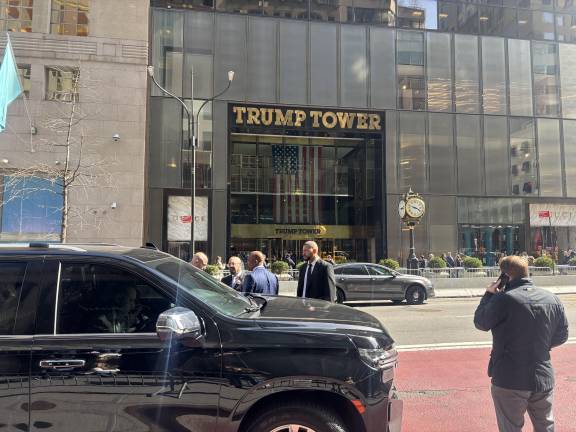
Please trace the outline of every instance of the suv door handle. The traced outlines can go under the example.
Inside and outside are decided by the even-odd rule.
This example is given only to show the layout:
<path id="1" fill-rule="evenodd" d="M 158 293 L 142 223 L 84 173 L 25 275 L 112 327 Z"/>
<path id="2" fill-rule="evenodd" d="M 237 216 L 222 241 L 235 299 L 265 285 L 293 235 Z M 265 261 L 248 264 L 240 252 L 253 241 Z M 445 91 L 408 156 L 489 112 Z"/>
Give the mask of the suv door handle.
<path id="1" fill-rule="evenodd" d="M 59 360 L 41 360 L 39 363 L 40 368 L 46 369 L 57 370 L 68 370 L 80 368 L 84 367 L 86 363 L 85 360 L 69 359 L 71 360 L 63 360 L 57 359 Z"/>

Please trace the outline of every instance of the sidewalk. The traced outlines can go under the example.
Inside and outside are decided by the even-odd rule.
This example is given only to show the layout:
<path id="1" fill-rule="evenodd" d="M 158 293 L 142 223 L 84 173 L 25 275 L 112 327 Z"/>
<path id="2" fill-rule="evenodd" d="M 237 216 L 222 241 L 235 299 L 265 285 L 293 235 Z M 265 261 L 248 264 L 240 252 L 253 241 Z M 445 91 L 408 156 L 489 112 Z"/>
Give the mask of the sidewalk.
<path id="1" fill-rule="evenodd" d="M 485 292 L 485 288 L 465 288 L 463 289 L 435 289 L 436 298 L 448 298 L 471 297 L 479 297 L 483 296 Z M 541 287 L 555 294 L 576 294 L 576 286 L 551 286 L 547 287 Z"/>

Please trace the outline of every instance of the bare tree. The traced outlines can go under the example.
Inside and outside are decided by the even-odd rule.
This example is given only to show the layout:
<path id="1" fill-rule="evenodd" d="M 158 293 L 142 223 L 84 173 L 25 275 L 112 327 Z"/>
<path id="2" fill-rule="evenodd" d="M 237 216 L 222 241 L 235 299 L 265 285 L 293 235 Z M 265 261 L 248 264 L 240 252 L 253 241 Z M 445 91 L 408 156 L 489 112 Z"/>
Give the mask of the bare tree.
<path id="1" fill-rule="evenodd" d="M 86 151 L 86 135 L 82 122 L 99 113 L 86 111 L 78 100 L 81 87 L 83 97 L 98 90 L 98 83 L 85 77 L 81 80 L 80 67 L 54 69 L 54 73 L 60 73 L 60 88 L 51 95 L 51 111 L 37 120 L 39 136 L 36 145 L 31 145 L 31 150 L 21 167 L 10 172 L 7 182 L 15 192 L 11 198 L 25 199 L 32 194 L 44 191 L 54 192 L 54 189 L 38 187 L 37 185 L 26 187 L 23 180 L 31 177 L 46 179 L 53 185 L 57 185 L 62 199 L 61 211 L 62 215 L 60 241 L 67 242 L 71 221 L 77 223 L 81 228 L 87 225 L 95 226 L 100 229 L 106 221 L 102 217 L 96 217 L 98 212 L 91 209 L 71 205 L 71 196 L 79 197 L 83 194 L 87 197 L 93 188 L 114 188 L 112 175 L 108 172 L 108 167 L 115 163 L 115 158 L 109 160 L 102 158 L 98 152 L 90 153 Z"/>

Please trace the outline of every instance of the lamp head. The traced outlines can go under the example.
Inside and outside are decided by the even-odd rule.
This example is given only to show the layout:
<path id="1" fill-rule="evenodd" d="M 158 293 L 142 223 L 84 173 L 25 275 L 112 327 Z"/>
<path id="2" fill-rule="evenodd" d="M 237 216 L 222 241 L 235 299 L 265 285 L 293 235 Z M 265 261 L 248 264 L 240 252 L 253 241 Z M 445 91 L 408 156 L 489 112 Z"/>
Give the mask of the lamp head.
<path id="1" fill-rule="evenodd" d="M 154 75 L 154 66 L 147 66 L 147 72 L 150 77 L 153 77 Z"/>
<path id="2" fill-rule="evenodd" d="M 234 78 L 235 73 L 232 69 L 231 71 L 228 71 L 228 78 L 229 82 L 232 82 Z"/>

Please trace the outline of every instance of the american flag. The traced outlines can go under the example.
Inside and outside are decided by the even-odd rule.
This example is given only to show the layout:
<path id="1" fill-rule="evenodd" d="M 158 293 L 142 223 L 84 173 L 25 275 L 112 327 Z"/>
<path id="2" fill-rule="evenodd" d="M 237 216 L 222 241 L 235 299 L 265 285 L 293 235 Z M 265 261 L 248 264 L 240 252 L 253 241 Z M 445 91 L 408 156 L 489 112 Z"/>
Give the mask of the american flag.
<path id="1" fill-rule="evenodd" d="M 320 223 L 321 204 L 319 195 L 321 191 L 321 175 L 320 171 L 321 147 L 315 146 L 272 145 L 272 168 L 274 187 L 273 203 L 274 223 L 297 224 L 313 224 Z"/>

